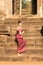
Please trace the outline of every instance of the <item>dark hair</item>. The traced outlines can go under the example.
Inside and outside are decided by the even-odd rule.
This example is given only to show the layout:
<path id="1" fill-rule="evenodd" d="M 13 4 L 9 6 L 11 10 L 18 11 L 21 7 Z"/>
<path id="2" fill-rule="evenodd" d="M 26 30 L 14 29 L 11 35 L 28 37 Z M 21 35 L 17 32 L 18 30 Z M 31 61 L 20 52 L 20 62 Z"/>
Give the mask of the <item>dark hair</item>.
<path id="1" fill-rule="evenodd" d="M 22 21 L 18 21 L 18 24 L 22 23 L 20 22 Z"/>

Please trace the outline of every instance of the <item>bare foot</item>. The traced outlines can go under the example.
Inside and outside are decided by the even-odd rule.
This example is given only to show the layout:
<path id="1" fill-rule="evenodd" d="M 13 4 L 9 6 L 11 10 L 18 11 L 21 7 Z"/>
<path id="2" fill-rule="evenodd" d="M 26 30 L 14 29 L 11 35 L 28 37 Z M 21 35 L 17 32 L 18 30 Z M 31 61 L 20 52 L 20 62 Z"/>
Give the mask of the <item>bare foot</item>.
<path id="1" fill-rule="evenodd" d="M 19 54 L 18 52 L 18 56 L 21 56 L 20 52 Z"/>

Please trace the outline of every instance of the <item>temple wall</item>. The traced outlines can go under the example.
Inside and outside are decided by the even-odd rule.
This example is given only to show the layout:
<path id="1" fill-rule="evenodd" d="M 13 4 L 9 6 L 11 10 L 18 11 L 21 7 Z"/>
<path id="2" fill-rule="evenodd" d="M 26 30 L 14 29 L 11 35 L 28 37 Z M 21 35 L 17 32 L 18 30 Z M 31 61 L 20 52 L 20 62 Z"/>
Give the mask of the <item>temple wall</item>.
<path id="1" fill-rule="evenodd" d="M 12 13 L 12 0 L 0 0 L 0 11 L 3 10 L 4 10 L 4 11 L 6 15 L 11 15 Z M 43 16 L 42 13 L 43 15 L 43 10 L 42 12 L 43 8 L 43 0 L 37 0 L 37 15 Z M 16 2 L 15 4 L 16 0 L 15 0 L 14 4 L 15 2 L 14 6 L 14 10 L 15 8 L 14 13 L 16 9 L 17 10 L 16 8 L 17 4 Z"/>
<path id="2" fill-rule="evenodd" d="M 4 8 L 5 8 L 5 12 L 7 15 L 10 14 L 8 15 L 12 14 L 12 0 L 5 0 L 4 3 L 5 3 Z"/>
<path id="3" fill-rule="evenodd" d="M 4 0 L 0 0 L 0 10 L 4 10 Z"/>

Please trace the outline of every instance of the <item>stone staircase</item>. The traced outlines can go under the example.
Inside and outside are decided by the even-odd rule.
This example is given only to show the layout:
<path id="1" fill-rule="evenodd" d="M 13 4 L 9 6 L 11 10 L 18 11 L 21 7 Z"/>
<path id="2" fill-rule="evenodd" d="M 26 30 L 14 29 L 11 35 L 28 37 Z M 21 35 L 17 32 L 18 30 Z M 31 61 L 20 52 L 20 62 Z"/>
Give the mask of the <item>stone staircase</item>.
<path id="1" fill-rule="evenodd" d="M 41 31 L 43 24 L 43 18 L 30 18 L 26 17 L 28 18 L 20 18 L 14 19 L 16 18 L 12 19 L 14 18 L 9 18 L 4 20 L 2 24 L 1 19 L 0 22 L 0 61 L 26 61 L 24 60 L 28 61 L 26 60 L 35 61 L 33 60 L 39 61 L 43 61 L 43 36 L 40 34 L 42 34 Z M 18 20 L 21 20 L 23 23 L 23 28 L 25 32 L 23 35 L 23 36 L 27 43 L 26 44 L 26 49 L 27 49 L 25 53 L 24 51 L 20 57 L 17 56 L 17 46 L 14 40 L 15 40 L 15 37 L 16 29 L 18 25 L 17 22 L 18 24 Z"/>
<path id="2" fill-rule="evenodd" d="M 24 15 L 28 14 L 28 11 L 26 9 L 22 9 L 22 15 Z"/>

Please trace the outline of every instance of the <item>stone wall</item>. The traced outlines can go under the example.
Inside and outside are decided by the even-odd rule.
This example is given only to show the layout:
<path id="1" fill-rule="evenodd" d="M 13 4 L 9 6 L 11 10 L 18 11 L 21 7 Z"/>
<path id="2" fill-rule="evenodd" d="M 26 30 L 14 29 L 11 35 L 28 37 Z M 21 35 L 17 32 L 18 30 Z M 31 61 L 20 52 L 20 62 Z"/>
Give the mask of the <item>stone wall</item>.
<path id="1" fill-rule="evenodd" d="M 31 61 L 35 60 L 39 62 L 39 61 L 43 61 L 43 38 L 41 34 L 41 30 L 43 25 L 43 18 L 30 18 L 26 17 L 28 18 L 18 18 L 12 19 L 14 18 L 10 19 L 11 18 L 6 19 L 3 21 L 0 20 L 0 60 L 3 61 L 22 61 L 20 60 L 25 61 L 25 58 L 27 60 L 31 60 Z M 23 28 L 24 32 L 23 37 L 26 41 L 26 50 L 27 48 L 26 52 L 24 52 L 22 56 L 18 57 L 17 54 L 17 46 L 14 40 L 15 40 L 15 36 L 17 25 L 18 27 L 18 21 L 21 20 L 23 24 Z M 3 23 L 4 23 L 4 24 L 3 25 Z M 11 35 L 8 35 L 9 34 Z"/>
<path id="2" fill-rule="evenodd" d="M 4 0 L 0 0 L 0 10 L 4 10 Z"/>
<path id="3" fill-rule="evenodd" d="M 12 14 L 12 0 L 4 0 L 5 5 L 4 9 L 5 7 L 5 13 L 8 15 Z"/>
<path id="4" fill-rule="evenodd" d="M 3 14 L 3 12 L 7 15 L 12 14 L 12 0 L 0 0 L 0 12 L 2 12 Z"/>
<path id="5" fill-rule="evenodd" d="M 0 0 L 0 10 L 4 10 L 4 11 L 6 15 L 11 15 L 12 13 L 12 0 Z M 43 9 L 43 3 L 42 5 L 43 1 L 42 3 L 43 0 L 37 0 L 37 14 L 39 15 L 43 13 L 39 11 L 41 10 L 42 9 Z M 14 0 L 14 12 L 17 12 L 18 10 L 18 6 L 21 4 L 17 5 L 18 1 L 16 0 Z M 16 3 L 15 4 L 15 2 L 16 2 Z M 40 8 L 41 6 L 41 9 Z"/>

